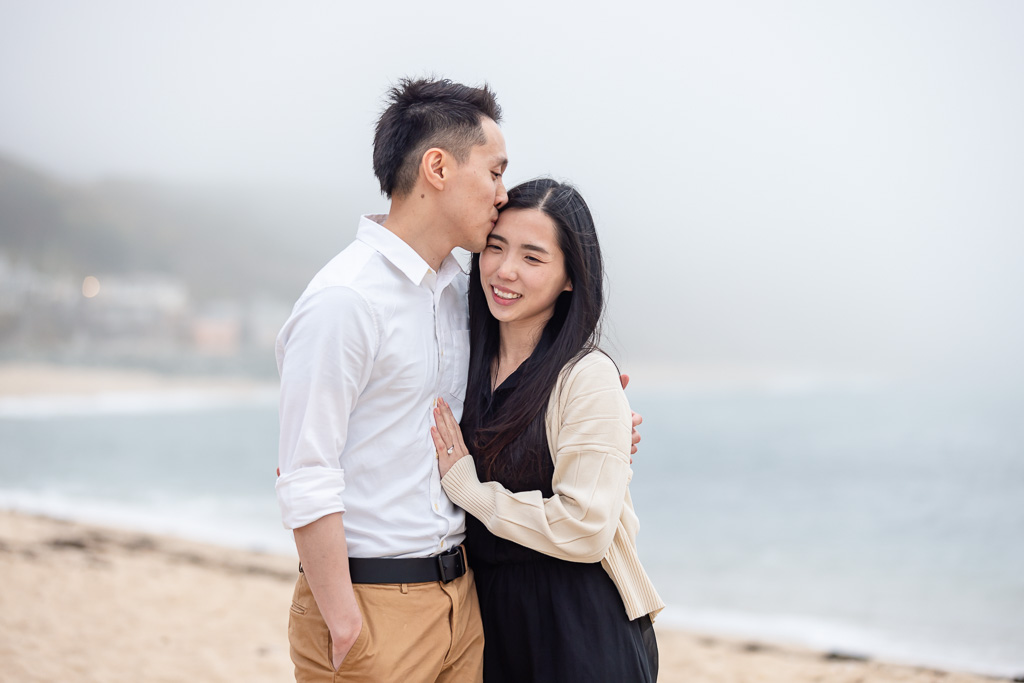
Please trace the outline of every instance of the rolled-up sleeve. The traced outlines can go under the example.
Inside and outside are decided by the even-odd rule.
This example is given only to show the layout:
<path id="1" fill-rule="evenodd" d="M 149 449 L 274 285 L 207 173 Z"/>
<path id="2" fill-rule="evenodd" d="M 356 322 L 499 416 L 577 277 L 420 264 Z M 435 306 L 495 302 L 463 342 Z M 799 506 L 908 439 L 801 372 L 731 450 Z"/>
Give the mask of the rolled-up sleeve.
<path id="1" fill-rule="evenodd" d="M 373 314 L 364 298 L 348 287 L 328 287 L 300 299 L 278 337 L 276 351 L 281 382 L 280 405 L 279 476 L 276 489 L 284 526 L 289 529 L 302 527 L 328 514 L 345 511 L 342 493 L 345 487 L 341 455 L 347 439 L 349 419 L 358 397 L 368 382 L 379 337 Z"/>

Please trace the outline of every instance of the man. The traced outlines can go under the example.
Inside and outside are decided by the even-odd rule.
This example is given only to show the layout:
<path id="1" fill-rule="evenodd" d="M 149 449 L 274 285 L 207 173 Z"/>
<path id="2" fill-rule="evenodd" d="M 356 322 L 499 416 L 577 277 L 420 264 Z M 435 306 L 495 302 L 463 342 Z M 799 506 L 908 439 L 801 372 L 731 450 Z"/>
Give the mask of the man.
<path id="1" fill-rule="evenodd" d="M 297 681 L 481 681 L 483 636 L 473 578 L 460 547 L 464 537 L 464 513 L 449 501 L 442 489 L 429 429 L 435 397 L 442 396 L 460 420 L 468 366 L 467 276 L 451 253 L 454 247 L 480 252 L 507 198 L 502 176 L 508 164 L 498 105 L 489 88 L 473 88 L 443 80 L 403 80 L 393 89 L 374 136 L 373 169 L 392 205 L 387 216 L 363 216 L 355 240 L 312 279 L 277 338 L 277 357 L 281 380 L 280 476 L 276 487 L 285 525 L 293 530 L 301 565 L 290 617 L 289 636 Z"/>

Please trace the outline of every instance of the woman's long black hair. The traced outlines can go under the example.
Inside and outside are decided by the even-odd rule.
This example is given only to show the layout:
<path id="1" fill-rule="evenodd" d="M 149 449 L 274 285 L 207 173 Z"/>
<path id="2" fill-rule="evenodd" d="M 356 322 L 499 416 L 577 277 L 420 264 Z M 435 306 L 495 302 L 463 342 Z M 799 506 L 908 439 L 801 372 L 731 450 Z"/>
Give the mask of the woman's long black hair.
<path id="1" fill-rule="evenodd" d="M 534 353 L 522 365 L 515 385 L 499 412 L 480 424 L 492 397 L 491 386 L 499 349 L 499 325 L 490 313 L 480 278 L 479 254 L 473 256 L 470 276 L 469 301 L 471 349 L 467 392 L 462 427 L 470 452 L 475 454 L 478 472 L 487 479 L 520 479 L 550 459 L 546 436 L 544 419 L 549 397 L 561 371 L 597 346 L 604 302 L 603 263 L 594 222 L 588 206 L 574 187 L 546 177 L 525 182 L 509 190 L 507 203 L 501 211 L 539 210 L 553 220 L 572 290 L 561 293 Z"/>

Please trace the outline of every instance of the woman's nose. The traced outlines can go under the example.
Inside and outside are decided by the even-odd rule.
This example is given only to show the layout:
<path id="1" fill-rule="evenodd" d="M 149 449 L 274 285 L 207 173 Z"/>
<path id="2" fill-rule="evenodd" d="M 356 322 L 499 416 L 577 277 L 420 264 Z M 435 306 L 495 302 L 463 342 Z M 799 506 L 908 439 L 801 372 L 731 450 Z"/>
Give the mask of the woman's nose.
<path id="1" fill-rule="evenodd" d="M 501 278 L 505 280 L 512 280 L 516 279 L 517 275 L 514 262 L 510 259 L 503 259 L 503 260 L 499 267 L 498 273 Z"/>

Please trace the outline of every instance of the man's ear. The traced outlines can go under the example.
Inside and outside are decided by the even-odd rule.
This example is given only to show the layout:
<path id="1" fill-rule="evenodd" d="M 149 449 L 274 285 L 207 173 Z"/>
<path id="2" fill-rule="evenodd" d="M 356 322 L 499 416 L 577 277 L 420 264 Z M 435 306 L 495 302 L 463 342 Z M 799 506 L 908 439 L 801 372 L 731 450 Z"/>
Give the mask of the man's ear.
<path id="1" fill-rule="evenodd" d="M 429 184 L 439 191 L 443 189 L 450 173 L 451 158 L 445 151 L 439 148 L 431 148 L 426 151 L 423 156 L 421 162 L 421 173 Z"/>

